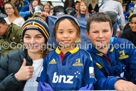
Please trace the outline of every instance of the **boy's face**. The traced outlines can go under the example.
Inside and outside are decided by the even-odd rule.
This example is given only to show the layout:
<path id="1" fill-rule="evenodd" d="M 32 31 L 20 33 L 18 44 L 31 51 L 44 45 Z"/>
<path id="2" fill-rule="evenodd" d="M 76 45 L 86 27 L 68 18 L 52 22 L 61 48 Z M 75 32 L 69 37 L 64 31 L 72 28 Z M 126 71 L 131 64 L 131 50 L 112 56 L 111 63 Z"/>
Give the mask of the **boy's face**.
<path id="1" fill-rule="evenodd" d="M 102 49 L 106 47 L 108 47 L 109 42 L 110 44 L 110 39 L 112 35 L 113 31 L 113 29 L 112 31 L 109 23 L 110 22 L 93 22 L 90 24 L 90 28 L 89 32 L 90 33 L 86 32 L 87 36 L 91 41 L 96 48 Z"/>
<path id="2" fill-rule="evenodd" d="M 3 24 L 0 23 L 0 36 L 4 35 L 7 31 L 8 25 L 7 23 Z"/>

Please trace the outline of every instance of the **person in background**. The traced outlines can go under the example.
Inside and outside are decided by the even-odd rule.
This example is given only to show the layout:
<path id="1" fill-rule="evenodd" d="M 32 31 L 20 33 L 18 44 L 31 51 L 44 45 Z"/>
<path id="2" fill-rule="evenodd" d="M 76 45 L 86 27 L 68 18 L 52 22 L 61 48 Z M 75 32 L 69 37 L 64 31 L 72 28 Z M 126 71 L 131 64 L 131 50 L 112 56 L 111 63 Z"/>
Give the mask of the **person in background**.
<path id="1" fill-rule="evenodd" d="M 5 11 L 7 15 L 8 16 L 4 18 L 8 24 L 14 23 L 15 24 L 21 27 L 25 21 L 24 18 L 19 15 L 18 11 L 15 7 L 14 4 L 10 3 L 6 3 L 4 6 Z"/>
<path id="2" fill-rule="evenodd" d="M 92 44 L 87 51 L 90 53 L 93 59 L 94 64 L 94 68 L 96 80 L 96 82 L 94 86 L 95 88 L 95 90 L 108 90 L 127 91 L 136 91 L 136 66 L 135 68 L 136 62 L 136 50 L 134 45 L 129 41 L 128 40 L 115 37 L 112 37 L 113 30 L 112 27 L 112 23 L 109 16 L 103 13 L 95 13 L 91 15 L 91 16 L 87 21 L 87 26 L 86 24 L 87 31 L 86 33 L 88 38 L 90 39 Z"/>
<path id="3" fill-rule="evenodd" d="M 69 14 L 73 16 L 78 13 L 79 11 L 80 2 L 78 1 L 75 2 L 75 7 L 74 11 Z"/>
<path id="4" fill-rule="evenodd" d="M 42 72 L 40 76 L 37 79 L 38 83 L 39 81 L 38 91 L 50 91 L 55 90 L 53 91 L 68 90 L 91 90 L 93 89 L 93 85 L 95 81 L 94 77 L 93 62 L 91 56 L 86 51 L 81 49 L 75 44 L 76 40 L 78 40 L 80 35 L 80 30 L 78 21 L 72 16 L 68 15 L 61 15 L 56 21 L 54 27 L 54 35 L 58 43 L 58 47 L 54 50 L 48 53 L 44 60 L 43 67 L 44 67 Z"/>
<path id="5" fill-rule="evenodd" d="M 74 15 L 74 17 L 79 18 L 89 18 L 90 15 L 91 17 L 91 15 L 88 11 L 88 9 L 87 4 L 83 1 L 81 1 L 80 4 L 79 8 L 80 8 L 78 13 Z"/>
<path id="6" fill-rule="evenodd" d="M 0 91 L 37 91 L 37 88 L 38 84 L 36 81 L 37 76 L 39 75 L 43 68 L 43 58 L 45 57 L 49 50 L 46 48 L 46 44 L 48 40 L 49 36 L 49 31 L 48 26 L 45 22 L 45 21 L 38 17 L 34 17 L 27 20 L 22 27 L 22 34 L 23 44 L 24 42 L 23 48 L 20 49 L 12 52 L 8 54 L 2 59 L 0 61 Z"/>
<path id="7" fill-rule="evenodd" d="M 22 43 L 21 34 L 21 27 L 18 26 L 12 23 L 9 25 L 7 23 L 4 18 L 0 17 L 0 35 L 2 38 L 0 40 L 0 47 L 2 50 L 2 56 L 4 56 L 10 52 L 14 50 L 19 49 L 18 47 L 17 49 L 17 44 Z"/>
<path id="8" fill-rule="evenodd" d="M 40 0 L 33 0 L 31 3 L 31 5 L 26 5 L 22 7 L 19 13 L 22 17 L 26 20 L 31 17 L 33 16 L 34 12 L 34 7 L 39 6 L 41 6 L 40 2 L 38 1 Z"/>
<path id="9" fill-rule="evenodd" d="M 127 8 L 128 12 L 133 13 L 134 9 L 134 5 L 136 4 L 136 0 L 131 0 L 133 1 L 129 4 Z"/>
<path id="10" fill-rule="evenodd" d="M 130 40 L 136 47 L 136 15 L 133 15 L 131 21 L 129 23 L 130 28 L 128 28 L 124 30 L 122 35 L 121 38 L 124 38 Z"/>
<path id="11" fill-rule="evenodd" d="M 51 5 L 47 3 L 43 5 L 42 13 L 43 12 L 47 13 L 47 17 L 49 15 L 53 15 L 53 13 L 51 9 Z"/>
<path id="12" fill-rule="evenodd" d="M 94 13 L 99 11 L 99 7 L 97 1 L 98 0 L 92 0 L 92 4 L 91 2 L 88 7 L 89 13 Z"/>
<path id="13" fill-rule="evenodd" d="M 66 13 L 67 14 L 71 14 L 69 13 L 74 11 L 74 5 L 75 7 L 74 2 L 74 0 L 65 0 L 64 5 L 64 9 Z"/>
<path id="14" fill-rule="evenodd" d="M 15 6 L 18 11 L 20 11 L 23 6 L 25 5 L 29 5 L 29 2 L 24 0 L 13 0 L 15 1 L 12 0 L 12 2 Z"/>
<path id="15" fill-rule="evenodd" d="M 121 24 L 121 29 L 123 29 L 125 25 L 125 20 L 123 12 L 122 4 L 117 0 L 110 0 L 108 1 L 102 5 L 99 9 L 99 12 L 104 12 L 111 11 L 117 13 L 118 16 L 120 16 Z"/>

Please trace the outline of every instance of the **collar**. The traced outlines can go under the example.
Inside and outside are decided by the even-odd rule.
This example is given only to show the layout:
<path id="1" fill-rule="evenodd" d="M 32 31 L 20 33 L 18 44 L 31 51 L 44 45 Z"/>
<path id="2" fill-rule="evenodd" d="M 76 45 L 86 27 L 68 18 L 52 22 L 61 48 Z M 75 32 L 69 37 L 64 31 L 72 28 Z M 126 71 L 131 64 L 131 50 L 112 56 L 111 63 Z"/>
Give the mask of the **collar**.
<path id="1" fill-rule="evenodd" d="M 79 49 L 79 47 L 77 45 L 74 49 L 67 51 L 70 52 L 72 54 L 77 52 Z M 55 49 L 55 50 L 57 54 L 60 54 L 61 52 L 61 50 L 59 46 Z"/>

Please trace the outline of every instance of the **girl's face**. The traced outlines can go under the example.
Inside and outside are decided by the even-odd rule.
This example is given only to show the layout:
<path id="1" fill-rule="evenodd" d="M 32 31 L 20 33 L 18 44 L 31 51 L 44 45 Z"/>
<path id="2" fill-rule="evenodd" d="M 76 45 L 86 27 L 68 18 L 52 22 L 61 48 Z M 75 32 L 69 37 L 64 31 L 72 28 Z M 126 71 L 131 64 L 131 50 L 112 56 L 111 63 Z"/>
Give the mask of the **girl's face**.
<path id="1" fill-rule="evenodd" d="M 24 43 L 28 51 L 34 53 L 41 52 L 45 44 L 45 39 L 43 35 L 37 30 L 27 30 L 24 35 Z"/>
<path id="2" fill-rule="evenodd" d="M 76 3 L 75 5 L 75 9 L 78 10 L 79 10 L 80 3 Z"/>
<path id="3" fill-rule="evenodd" d="M 67 47 L 68 48 L 72 48 L 75 43 L 75 42 L 79 36 L 78 34 L 78 30 L 76 28 L 68 19 L 65 19 L 63 20 L 59 23 L 58 28 L 56 31 L 56 39 L 61 47 L 66 48 Z"/>
<path id="4" fill-rule="evenodd" d="M 33 1 L 32 4 L 33 9 L 34 7 L 38 6 L 38 1 Z"/>
<path id="5" fill-rule="evenodd" d="M 86 7 L 85 3 L 81 2 L 80 4 L 80 8 L 81 12 L 86 12 L 87 7 Z"/>
<path id="6" fill-rule="evenodd" d="M 50 8 L 48 8 L 50 7 L 46 5 L 45 7 L 44 5 L 43 11 L 49 13 Z"/>
<path id="7" fill-rule="evenodd" d="M 13 5 L 7 4 L 5 6 L 5 11 L 7 15 L 11 15 L 14 14 L 15 11 L 14 10 L 12 6 Z"/>

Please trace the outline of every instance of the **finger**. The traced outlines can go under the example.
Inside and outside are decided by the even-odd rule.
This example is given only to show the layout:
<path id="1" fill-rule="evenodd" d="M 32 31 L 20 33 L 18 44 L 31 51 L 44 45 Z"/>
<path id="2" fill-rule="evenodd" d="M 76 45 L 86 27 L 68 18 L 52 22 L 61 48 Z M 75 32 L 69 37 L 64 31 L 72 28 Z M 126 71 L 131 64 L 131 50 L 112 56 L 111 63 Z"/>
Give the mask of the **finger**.
<path id="1" fill-rule="evenodd" d="M 24 58 L 22 65 L 22 66 L 26 66 L 26 59 Z"/>

